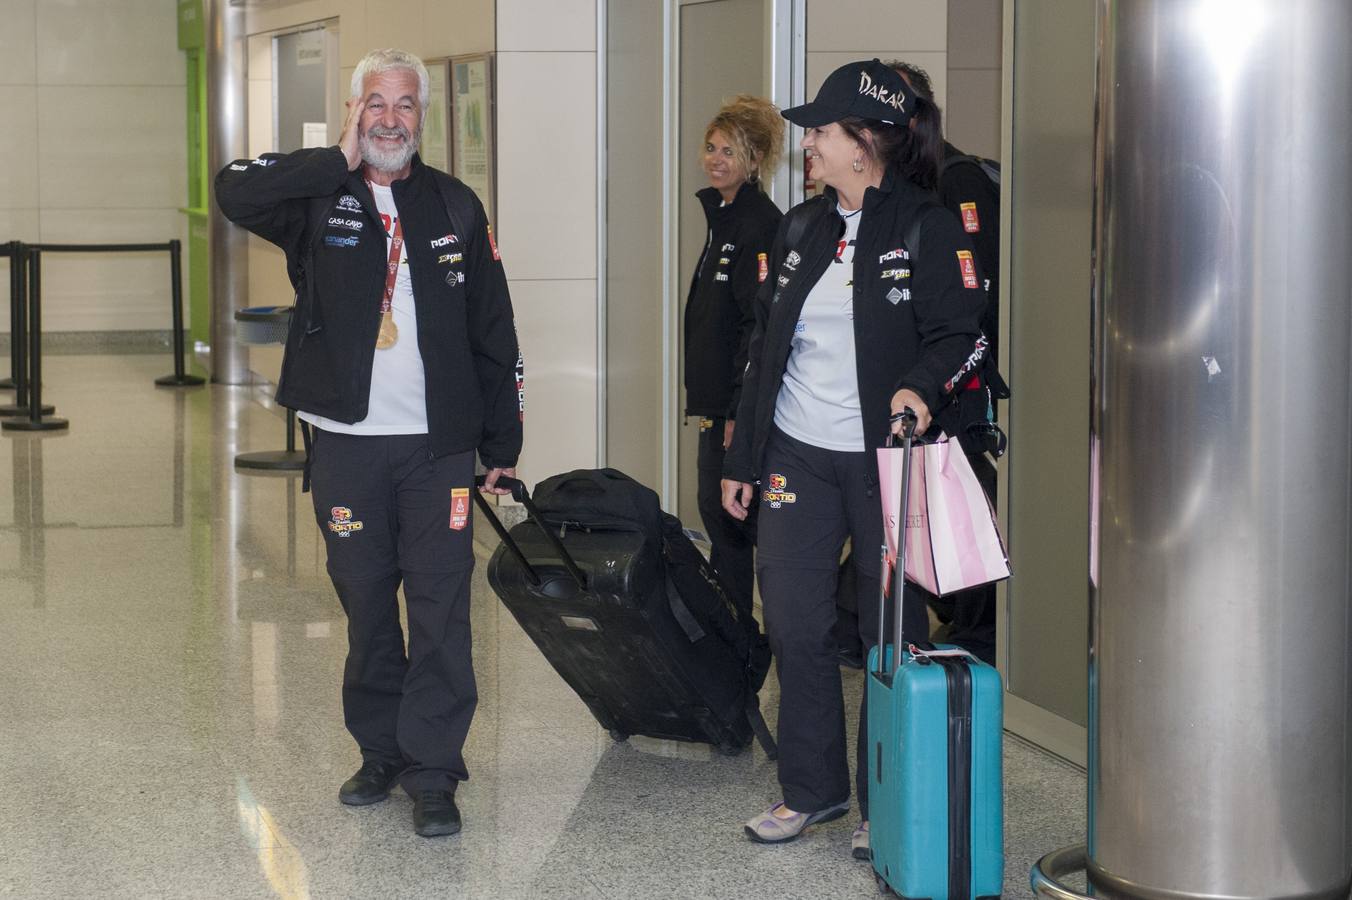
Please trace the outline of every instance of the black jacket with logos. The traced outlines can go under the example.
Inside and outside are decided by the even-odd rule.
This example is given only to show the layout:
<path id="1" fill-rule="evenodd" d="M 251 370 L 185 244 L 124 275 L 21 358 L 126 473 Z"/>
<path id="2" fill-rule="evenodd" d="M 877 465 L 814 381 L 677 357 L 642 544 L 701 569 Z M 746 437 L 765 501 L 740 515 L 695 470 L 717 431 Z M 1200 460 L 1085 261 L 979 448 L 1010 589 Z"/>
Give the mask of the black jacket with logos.
<path id="1" fill-rule="evenodd" d="M 1000 194 L 998 185 L 994 184 L 977 162 L 950 143 L 944 142 L 945 166 L 941 174 L 938 192 L 941 203 L 959 217 L 965 232 L 971 236 L 978 263 L 985 277 L 987 288 L 987 304 L 981 320 L 982 329 L 990 341 L 993 359 L 998 349 L 999 301 Z"/>
<path id="2" fill-rule="evenodd" d="M 743 183 L 731 204 L 722 207 L 722 194 L 711 186 L 696 193 L 703 207 L 708 225 L 708 239 L 692 279 L 684 316 L 684 382 L 686 390 L 685 414 L 715 418 L 735 418 L 738 399 L 738 376 L 745 367 L 749 342 L 755 323 L 755 295 L 768 273 L 768 256 L 782 213 L 774 203 L 752 183 Z"/>
<path id="3" fill-rule="evenodd" d="M 891 396 L 904 387 L 915 391 L 928 406 L 938 428 L 946 428 L 955 411 L 949 401 L 982 357 L 979 322 L 986 298 L 970 241 L 955 216 L 937 203 L 933 195 L 889 169 L 880 187 L 866 190 L 853 261 L 853 325 L 862 420 L 868 448 L 881 446 L 888 432 Z M 775 406 L 791 350 L 795 326 L 807 295 L 831 263 L 844 228 L 832 189 L 797 206 L 783 218 L 771 255 L 771 274 L 757 296 L 756 324 L 751 341 L 733 442 L 724 460 L 724 477 L 745 482 L 759 481 L 765 446 L 772 427 Z M 792 248 L 785 245 L 792 221 L 807 215 L 806 229 Z M 904 239 L 918 215 L 920 220 L 918 247 L 907 247 Z"/>
<path id="4" fill-rule="evenodd" d="M 336 146 L 234 161 L 215 177 L 217 202 L 227 218 L 282 248 L 298 298 L 286 343 L 277 399 L 281 405 L 347 423 L 366 418 L 388 256 L 384 229 L 373 198 L 360 172 L 349 172 L 345 156 Z M 520 357 L 506 280 L 481 203 L 462 182 L 427 166 L 415 156 L 409 176 L 391 185 L 403 232 L 415 300 L 418 348 L 423 361 L 430 448 L 435 457 L 475 449 L 486 468 L 515 466 L 522 444 Z M 473 221 L 459 223 L 456 234 L 435 178 L 440 180 L 455 209 L 473 209 Z"/>

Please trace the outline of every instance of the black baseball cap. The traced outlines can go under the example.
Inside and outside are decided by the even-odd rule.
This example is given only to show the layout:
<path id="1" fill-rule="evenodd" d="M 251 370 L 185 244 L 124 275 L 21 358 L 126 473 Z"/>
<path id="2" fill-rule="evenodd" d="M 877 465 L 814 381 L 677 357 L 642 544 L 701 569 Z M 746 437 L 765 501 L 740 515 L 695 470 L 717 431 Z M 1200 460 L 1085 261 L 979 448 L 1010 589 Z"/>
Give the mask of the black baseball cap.
<path id="1" fill-rule="evenodd" d="M 837 69 L 826 78 L 813 101 L 783 110 L 782 115 L 791 122 L 805 128 L 822 126 L 850 116 L 892 124 L 905 124 L 914 112 L 914 94 L 899 73 L 875 59 L 868 61 L 851 62 Z"/>

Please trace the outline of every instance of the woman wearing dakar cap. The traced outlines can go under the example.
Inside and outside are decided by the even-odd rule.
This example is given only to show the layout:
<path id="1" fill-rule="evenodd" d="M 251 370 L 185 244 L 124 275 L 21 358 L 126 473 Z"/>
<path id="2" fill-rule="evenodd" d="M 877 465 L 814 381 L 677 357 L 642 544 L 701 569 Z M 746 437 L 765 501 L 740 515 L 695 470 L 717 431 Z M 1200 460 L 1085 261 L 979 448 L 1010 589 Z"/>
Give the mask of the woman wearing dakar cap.
<path id="1" fill-rule="evenodd" d="M 778 773 L 784 799 L 746 824 L 752 840 L 774 844 L 798 837 L 806 827 L 847 814 L 850 794 L 844 705 L 833 631 L 838 559 L 847 535 L 857 548 L 879 548 L 883 540 L 874 448 L 882 445 L 892 415 L 908 407 L 918 415 L 917 433 L 948 421 L 954 385 L 977 340 L 985 296 L 970 244 L 958 220 L 933 198 L 942 148 L 939 110 L 913 93 L 899 75 L 876 59 L 844 65 L 827 77 L 813 102 L 783 111 L 784 117 L 806 129 L 802 144 L 810 159 L 809 177 L 827 186 L 823 195 L 801 204 L 785 216 L 772 249 L 770 274 L 757 297 L 756 316 L 734 433 L 723 469 L 722 503 L 731 516 L 744 519 L 760 482 L 757 571 L 769 638 L 776 658 L 781 688 Z M 879 578 L 873 553 L 856 553 L 860 637 L 867 648 L 876 643 Z M 856 779 L 862 821 L 851 842 L 856 857 L 868 858 L 866 707 L 861 704 Z M 903 623 L 906 640 L 925 640 L 929 634 L 925 603 L 908 590 Z"/>
<path id="2" fill-rule="evenodd" d="M 763 98 L 742 94 L 723 104 L 706 128 L 701 162 L 710 185 L 696 192 L 707 220 L 706 242 L 691 283 L 684 316 L 684 382 L 686 390 L 685 415 L 698 417 L 700 428 L 698 450 L 698 507 L 712 546 L 711 562 L 739 607 L 749 615 L 753 607 L 753 523 L 735 521 L 722 509 L 720 484 L 724 454 L 734 432 L 738 387 L 754 322 L 754 297 L 768 274 L 768 256 L 782 213 L 762 189 L 762 172 L 772 172 L 781 149 L 785 125 L 777 107 Z"/>

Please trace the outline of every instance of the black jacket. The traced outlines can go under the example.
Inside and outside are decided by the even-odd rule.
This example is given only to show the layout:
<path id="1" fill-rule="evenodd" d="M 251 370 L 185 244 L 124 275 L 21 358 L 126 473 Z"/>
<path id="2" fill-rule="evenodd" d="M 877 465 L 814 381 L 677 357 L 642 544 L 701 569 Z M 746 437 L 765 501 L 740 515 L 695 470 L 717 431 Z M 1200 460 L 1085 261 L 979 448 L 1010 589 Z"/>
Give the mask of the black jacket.
<path id="1" fill-rule="evenodd" d="M 286 344 L 276 400 L 285 406 L 351 424 L 366 418 L 387 261 L 385 233 L 372 196 L 360 172 L 349 172 L 344 154 L 332 146 L 235 161 L 216 175 L 217 202 L 227 218 L 284 249 L 297 300 Z M 483 206 L 464 183 L 424 165 L 415 155 L 410 176 L 391 185 L 403 230 L 415 301 L 418 347 L 423 361 L 430 448 L 436 456 L 476 449 L 486 468 L 515 466 L 522 443 L 519 353 L 505 275 L 492 241 Z M 463 233 L 454 233 L 436 178 L 440 179 L 455 209 L 472 209 L 472 221 L 458 223 Z"/>
<path id="2" fill-rule="evenodd" d="M 914 390 L 925 402 L 940 427 L 945 427 L 946 408 L 976 348 L 985 295 L 969 241 L 955 217 L 936 202 L 934 196 L 889 170 L 880 187 L 866 190 L 853 263 L 853 318 L 858 382 L 864 431 L 869 446 L 881 446 L 889 428 L 891 396 L 902 387 Z M 724 462 L 724 477 L 745 482 L 758 481 L 777 398 L 788 361 L 794 329 L 806 297 L 833 259 L 844 224 L 836 209 L 836 195 L 828 188 L 825 194 L 797 206 L 785 216 L 773 246 L 771 274 L 757 296 L 757 314 L 733 440 Z M 806 229 L 792 248 L 785 245 L 791 223 L 801 216 L 808 216 Z M 919 248 L 906 247 L 904 238 L 916 216 L 920 215 Z M 918 259 L 912 270 L 911 253 Z"/>
<path id="3" fill-rule="evenodd" d="M 938 191 L 941 203 L 958 216 L 973 243 L 979 265 L 986 279 L 987 291 L 987 304 L 981 320 L 982 330 L 991 341 L 991 354 L 994 359 L 998 346 L 999 305 L 1000 191 L 977 163 L 952 144 L 945 142 L 944 149 L 945 166 L 941 175 Z"/>
<path id="4" fill-rule="evenodd" d="M 775 204 L 752 183 L 743 183 L 732 203 L 723 207 L 720 191 L 710 187 L 697 192 L 707 219 L 709 237 L 691 281 L 684 320 L 686 414 L 716 418 L 736 417 L 738 376 L 745 367 L 750 336 L 755 324 L 754 300 L 758 289 L 768 274 L 768 256 L 782 213 Z"/>

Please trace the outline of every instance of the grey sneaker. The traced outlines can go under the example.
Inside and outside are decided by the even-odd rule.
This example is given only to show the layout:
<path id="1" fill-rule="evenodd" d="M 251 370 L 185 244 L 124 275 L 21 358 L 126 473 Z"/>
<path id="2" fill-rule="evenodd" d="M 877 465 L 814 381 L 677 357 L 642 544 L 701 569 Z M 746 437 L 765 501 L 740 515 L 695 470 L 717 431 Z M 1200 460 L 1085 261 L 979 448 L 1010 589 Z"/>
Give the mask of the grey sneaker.
<path id="1" fill-rule="evenodd" d="M 865 821 L 855 828 L 851 837 L 851 854 L 856 860 L 871 861 L 871 853 L 869 823 Z"/>
<path id="2" fill-rule="evenodd" d="M 750 840 L 760 843 L 781 843 L 796 839 L 810 825 L 834 820 L 846 814 L 850 808 L 848 800 L 837 805 L 812 813 L 796 813 L 787 819 L 776 816 L 774 812 L 784 806 L 783 800 L 775 804 L 770 809 L 748 821 L 744 827 L 745 832 Z"/>

